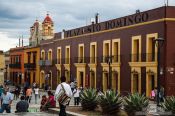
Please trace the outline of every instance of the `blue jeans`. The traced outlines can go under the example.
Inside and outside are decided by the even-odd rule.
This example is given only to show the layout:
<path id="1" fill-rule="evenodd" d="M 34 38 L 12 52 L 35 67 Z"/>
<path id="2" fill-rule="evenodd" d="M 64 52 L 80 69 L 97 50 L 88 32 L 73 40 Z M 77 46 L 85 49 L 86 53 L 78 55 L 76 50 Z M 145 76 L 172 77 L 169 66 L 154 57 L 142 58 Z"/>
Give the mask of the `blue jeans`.
<path id="1" fill-rule="evenodd" d="M 1 113 L 5 112 L 3 111 L 6 110 L 6 113 L 11 113 L 11 107 L 9 107 L 9 104 L 2 104 L 2 106 L 0 110 L 0 114 Z"/>

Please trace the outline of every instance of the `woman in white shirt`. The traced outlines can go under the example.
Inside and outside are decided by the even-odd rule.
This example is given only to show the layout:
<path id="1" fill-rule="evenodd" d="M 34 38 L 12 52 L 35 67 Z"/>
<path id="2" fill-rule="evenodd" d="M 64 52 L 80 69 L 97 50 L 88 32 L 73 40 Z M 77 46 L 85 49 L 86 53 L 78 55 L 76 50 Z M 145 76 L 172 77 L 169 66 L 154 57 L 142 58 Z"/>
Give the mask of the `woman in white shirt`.
<path id="1" fill-rule="evenodd" d="M 37 85 L 34 89 L 35 99 L 35 104 L 37 104 L 37 100 L 39 93 L 39 89 Z"/>

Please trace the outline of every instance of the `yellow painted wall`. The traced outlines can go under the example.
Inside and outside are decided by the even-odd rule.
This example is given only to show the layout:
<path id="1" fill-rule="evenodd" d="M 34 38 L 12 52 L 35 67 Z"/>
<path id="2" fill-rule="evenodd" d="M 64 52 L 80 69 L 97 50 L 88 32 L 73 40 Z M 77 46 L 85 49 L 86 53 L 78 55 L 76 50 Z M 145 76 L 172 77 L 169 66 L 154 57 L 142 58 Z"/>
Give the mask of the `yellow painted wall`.
<path id="1" fill-rule="evenodd" d="M 31 52 L 31 62 L 29 63 L 34 63 L 32 62 L 33 58 L 32 58 L 33 56 L 32 52 L 36 52 L 36 69 L 31 71 L 30 72 L 31 77 L 30 78 L 31 81 L 30 81 L 32 85 L 33 81 L 33 72 L 35 72 L 36 78 L 35 79 L 36 83 L 40 85 L 40 68 L 39 64 L 40 56 L 40 48 L 38 47 L 34 47 L 32 48 L 26 48 L 24 51 L 24 64 L 27 63 L 28 63 L 28 57 L 27 53 L 30 52 Z"/>
<path id="2" fill-rule="evenodd" d="M 5 67 L 5 58 L 3 53 L 1 54 L 0 54 L 0 85 L 4 83 L 4 74 L 3 70 L 1 70 L 2 69 L 6 68 Z"/>

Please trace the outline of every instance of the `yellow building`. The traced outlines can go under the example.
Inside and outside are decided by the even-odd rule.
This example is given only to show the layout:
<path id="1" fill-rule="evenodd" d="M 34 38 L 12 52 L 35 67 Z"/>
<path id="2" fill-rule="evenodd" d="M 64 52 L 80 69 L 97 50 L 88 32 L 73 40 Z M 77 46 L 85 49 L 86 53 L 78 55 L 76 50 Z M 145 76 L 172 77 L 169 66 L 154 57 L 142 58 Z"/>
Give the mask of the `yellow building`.
<path id="1" fill-rule="evenodd" d="M 25 82 L 28 82 L 31 86 L 33 82 L 36 82 L 39 86 L 40 87 L 41 87 L 40 78 L 40 68 L 38 62 L 40 58 L 40 47 L 38 46 L 34 47 L 29 47 L 25 48 L 24 53 L 24 65 L 25 71 L 24 78 Z"/>
<path id="2" fill-rule="evenodd" d="M 0 85 L 3 84 L 4 80 L 4 74 L 5 62 L 5 58 L 3 52 L 4 51 L 0 51 Z"/>

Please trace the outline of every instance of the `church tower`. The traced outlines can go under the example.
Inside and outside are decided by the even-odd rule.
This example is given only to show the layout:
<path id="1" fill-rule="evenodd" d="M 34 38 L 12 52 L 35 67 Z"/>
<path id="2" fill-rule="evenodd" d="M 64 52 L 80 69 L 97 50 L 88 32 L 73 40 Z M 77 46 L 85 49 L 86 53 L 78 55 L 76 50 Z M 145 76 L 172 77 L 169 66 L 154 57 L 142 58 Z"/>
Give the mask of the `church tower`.
<path id="1" fill-rule="evenodd" d="M 31 46 L 35 46 L 40 44 L 40 40 L 42 39 L 42 25 L 41 24 L 37 19 L 31 28 L 30 26 L 30 32 L 29 45 Z"/>
<path id="2" fill-rule="evenodd" d="M 42 24 L 42 35 L 44 40 L 51 39 L 54 37 L 54 28 L 53 30 L 54 26 L 53 21 L 52 20 L 49 15 L 50 14 L 47 14 Z"/>

